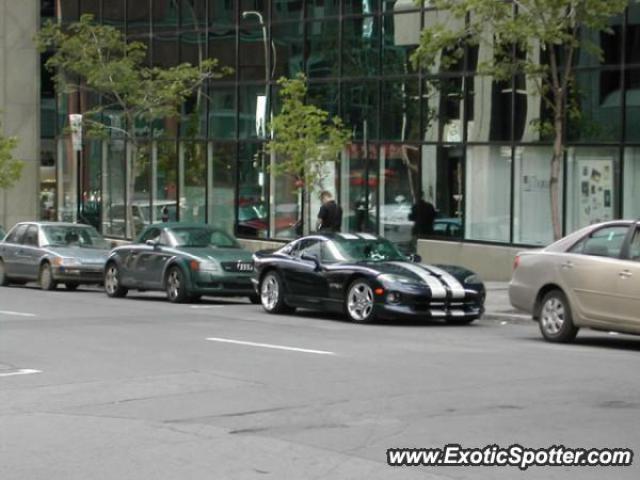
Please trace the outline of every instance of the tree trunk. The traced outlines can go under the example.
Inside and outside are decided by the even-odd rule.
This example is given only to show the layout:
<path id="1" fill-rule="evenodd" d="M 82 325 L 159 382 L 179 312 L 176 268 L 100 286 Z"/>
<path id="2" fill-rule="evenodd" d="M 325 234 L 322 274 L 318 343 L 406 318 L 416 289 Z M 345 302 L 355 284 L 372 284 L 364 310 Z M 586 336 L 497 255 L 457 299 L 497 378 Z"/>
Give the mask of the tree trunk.
<path id="1" fill-rule="evenodd" d="M 554 240 L 559 240 L 562 236 L 562 223 L 560 215 L 560 187 L 559 182 L 561 169 L 564 157 L 564 129 L 563 118 L 562 99 L 560 102 L 556 101 L 556 113 L 554 117 L 554 129 L 555 135 L 551 162 L 550 183 L 550 201 L 553 236 Z"/>

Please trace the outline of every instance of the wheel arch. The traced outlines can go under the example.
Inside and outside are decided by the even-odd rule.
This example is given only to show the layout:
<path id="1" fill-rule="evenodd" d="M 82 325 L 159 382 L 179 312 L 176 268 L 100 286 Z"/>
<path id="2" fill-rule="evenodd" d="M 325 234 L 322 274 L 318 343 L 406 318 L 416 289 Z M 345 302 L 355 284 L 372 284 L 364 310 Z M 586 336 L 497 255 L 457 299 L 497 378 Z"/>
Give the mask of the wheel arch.
<path id="1" fill-rule="evenodd" d="M 186 264 L 186 260 L 179 257 L 174 257 L 166 264 L 163 270 L 162 275 L 162 289 L 166 289 L 167 284 L 168 274 L 171 268 L 176 267 L 180 269 L 185 278 L 187 291 L 191 290 L 192 286 L 192 280 L 191 271 Z"/>
<path id="2" fill-rule="evenodd" d="M 287 295 L 288 293 L 288 287 L 285 279 L 280 268 L 275 265 L 268 265 L 267 267 L 263 268 L 260 272 L 258 279 L 258 294 L 260 294 L 260 287 L 264 278 L 268 273 L 272 272 L 276 272 L 279 276 L 283 286 L 284 286 L 284 294 Z"/>
<path id="3" fill-rule="evenodd" d="M 533 313 L 532 315 L 534 320 L 540 320 L 540 313 L 542 306 L 542 301 L 545 296 L 550 292 L 556 290 L 561 291 L 566 297 L 566 293 L 561 286 L 555 283 L 549 283 L 540 288 L 537 294 L 534 303 Z"/>

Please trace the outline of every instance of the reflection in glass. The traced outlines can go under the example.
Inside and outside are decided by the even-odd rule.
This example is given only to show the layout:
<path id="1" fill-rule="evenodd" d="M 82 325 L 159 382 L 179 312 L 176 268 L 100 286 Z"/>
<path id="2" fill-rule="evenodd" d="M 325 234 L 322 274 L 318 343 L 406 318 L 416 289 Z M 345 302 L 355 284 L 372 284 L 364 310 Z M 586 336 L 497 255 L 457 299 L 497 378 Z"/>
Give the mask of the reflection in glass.
<path id="1" fill-rule="evenodd" d="M 377 233 L 377 202 L 378 170 L 377 147 L 369 144 L 368 155 L 362 144 L 350 144 L 347 150 L 347 156 L 342 163 L 343 173 L 341 205 L 343 209 L 343 221 L 346 231 Z"/>
<path id="2" fill-rule="evenodd" d="M 309 22 L 307 25 L 307 40 L 306 63 L 307 77 L 312 78 L 335 77 L 339 74 L 340 49 L 339 40 L 340 36 L 339 31 L 339 22 L 336 18 L 330 20 Z"/>
<path id="3" fill-rule="evenodd" d="M 179 178 L 181 179 L 179 208 L 181 221 L 199 223 L 205 223 L 206 219 L 205 214 L 206 184 L 207 175 L 206 172 L 206 166 L 207 144 L 202 142 L 182 142 L 180 152 L 180 166 L 181 174 Z"/>
<path id="4" fill-rule="evenodd" d="M 551 216 L 550 183 L 552 148 L 548 147 L 527 146 L 525 147 L 516 147 L 514 157 L 514 174 L 513 241 L 517 244 L 546 245 L 553 241 L 553 232 Z M 563 193 L 561 188 L 560 195 L 560 202 L 562 202 Z M 563 186 L 562 178 L 558 185 Z"/>
<path id="5" fill-rule="evenodd" d="M 235 206 L 234 208 L 236 171 L 235 167 L 236 149 L 236 143 L 215 143 L 209 145 L 208 168 L 208 223 L 224 230 L 229 233 L 233 233 L 235 218 Z"/>
<path id="6" fill-rule="evenodd" d="M 154 164 L 153 168 L 155 169 L 153 199 L 154 208 L 152 214 L 153 222 L 164 221 L 162 220 L 175 221 L 178 219 L 177 212 L 177 165 L 178 161 L 176 151 L 176 146 L 175 142 L 162 141 L 154 144 Z"/>
<path id="7" fill-rule="evenodd" d="M 126 232 L 125 225 L 125 182 L 126 174 L 124 141 L 116 139 L 107 142 L 106 155 L 106 161 L 103 166 L 104 176 L 102 199 L 102 234 L 118 237 L 124 237 Z"/>
<path id="8" fill-rule="evenodd" d="M 406 79 L 402 80 L 389 81 L 382 83 L 382 110 L 384 114 L 381 119 L 381 138 L 391 140 L 412 141 L 418 141 L 420 138 L 420 116 L 419 83 L 417 79 Z"/>
<path id="9" fill-rule="evenodd" d="M 273 78 L 279 78 L 283 76 L 290 78 L 293 77 L 299 72 L 303 70 L 303 62 L 304 40 L 303 32 L 304 24 L 300 22 L 295 23 L 277 24 L 272 26 L 271 32 L 274 52 L 274 67 Z"/>
<path id="10" fill-rule="evenodd" d="M 362 81 L 358 82 L 346 82 L 342 84 L 342 107 L 341 116 L 346 125 L 352 128 L 354 135 L 354 139 L 361 140 L 365 138 L 365 122 L 366 120 L 367 133 L 366 138 L 371 139 L 378 138 L 378 117 L 377 113 L 378 103 L 378 83 L 373 81 Z"/>
<path id="11" fill-rule="evenodd" d="M 387 15 L 382 17 L 383 25 L 382 52 L 382 65 L 383 73 L 400 75 L 405 74 L 415 73 L 415 70 L 410 60 L 410 56 L 415 50 L 419 42 L 420 29 L 420 12 L 413 12 L 408 14 L 396 15 Z"/>
<path id="12" fill-rule="evenodd" d="M 511 147 L 489 146 L 469 146 L 467 150 L 466 167 L 465 212 L 465 238 L 469 239 L 498 242 L 508 242 L 510 235 L 511 157 Z"/>
<path id="13" fill-rule="evenodd" d="M 256 143 L 241 143 L 240 148 L 238 162 L 239 189 L 237 193 L 237 207 L 238 211 L 236 229 L 237 234 L 243 236 L 266 238 L 268 234 L 268 215 L 267 188 L 268 184 L 266 159 L 262 152 L 261 144 Z"/>
<path id="14" fill-rule="evenodd" d="M 374 75 L 379 72 L 379 19 L 376 17 L 363 17 L 365 18 L 345 19 L 343 22 L 342 61 L 343 76 L 365 76 Z"/>
<path id="15" fill-rule="evenodd" d="M 640 148 L 636 147 L 629 147 L 625 149 L 624 158 L 624 182 L 623 186 L 624 196 L 623 210 L 622 214 L 624 218 L 636 219 L 640 218 L 640 202 L 637 201 L 640 197 Z"/>

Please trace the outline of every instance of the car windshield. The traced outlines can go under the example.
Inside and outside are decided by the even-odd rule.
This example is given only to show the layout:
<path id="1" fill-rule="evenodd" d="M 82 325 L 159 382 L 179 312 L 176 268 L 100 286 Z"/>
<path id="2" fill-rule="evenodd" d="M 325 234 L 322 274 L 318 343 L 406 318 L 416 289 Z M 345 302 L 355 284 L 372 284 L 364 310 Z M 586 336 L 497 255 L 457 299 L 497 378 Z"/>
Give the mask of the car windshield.
<path id="1" fill-rule="evenodd" d="M 74 246 L 86 248 L 109 249 L 109 244 L 94 228 L 86 226 L 63 226 L 51 225 L 42 227 L 45 238 L 45 245 L 61 247 L 70 246 Z"/>
<path id="2" fill-rule="evenodd" d="M 336 238 L 332 239 L 331 243 L 335 246 L 334 255 L 341 260 L 352 261 L 403 261 L 407 259 L 393 244 L 385 239 L 372 236 L 368 239 L 363 238 L 348 234 L 339 234 Z"/>
<path id="3" fill-rule="evenodd" d="M 232 248 L 241 248 L 235 239 L 223 231 L 208 228 L 190 227 L 171 228 L 171 233 L 175 240 L 177 247 L 203 247 Z"/>

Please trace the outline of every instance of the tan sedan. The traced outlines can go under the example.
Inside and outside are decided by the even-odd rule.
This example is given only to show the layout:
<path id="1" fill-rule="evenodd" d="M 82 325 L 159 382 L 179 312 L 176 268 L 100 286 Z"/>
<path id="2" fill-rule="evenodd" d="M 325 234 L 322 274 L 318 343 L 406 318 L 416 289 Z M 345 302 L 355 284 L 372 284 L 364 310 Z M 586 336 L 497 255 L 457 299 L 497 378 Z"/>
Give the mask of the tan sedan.
<path id="1" fill-rule="evenodd" d="M 570 235 L 541 250 L 522 252 L 515 259 L 513 276 L 509 288 L 510 301 L 513 306 L 531 313 L 534 320 L 539 321 L 541 333 L 546 340 L 554 342 L 568 342 L 573 340 L 581 327 L 635 334 L 640 334 L 640 221 L 626 221 L 620 220 L 589 226 Z"/>

